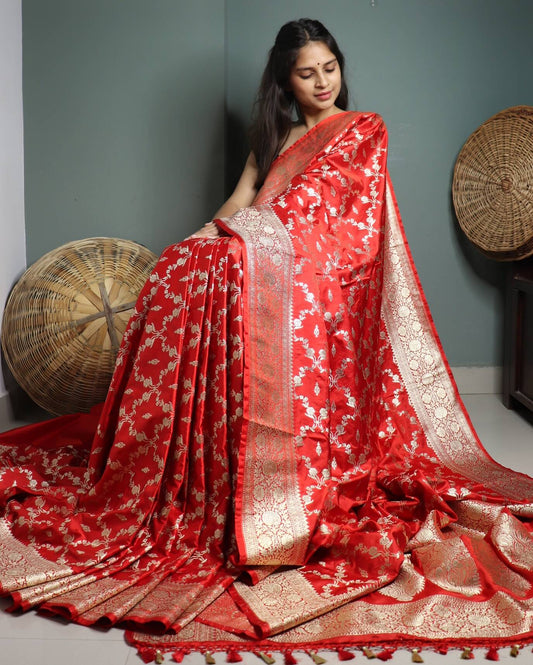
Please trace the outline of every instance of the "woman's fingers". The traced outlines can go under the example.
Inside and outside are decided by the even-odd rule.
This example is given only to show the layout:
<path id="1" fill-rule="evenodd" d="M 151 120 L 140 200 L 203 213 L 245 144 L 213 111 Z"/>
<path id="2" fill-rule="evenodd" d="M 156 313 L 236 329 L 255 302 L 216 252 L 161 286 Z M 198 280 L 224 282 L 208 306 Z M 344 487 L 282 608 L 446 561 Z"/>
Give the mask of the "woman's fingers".
<path id="1" fill-rule="evenodd" d="M 202 228 L 190 236 L 188 238 L 215 238 L 220 236 L 219 230 L 217 226 L 214 222 L 210 221 L 205 224 Z"/>

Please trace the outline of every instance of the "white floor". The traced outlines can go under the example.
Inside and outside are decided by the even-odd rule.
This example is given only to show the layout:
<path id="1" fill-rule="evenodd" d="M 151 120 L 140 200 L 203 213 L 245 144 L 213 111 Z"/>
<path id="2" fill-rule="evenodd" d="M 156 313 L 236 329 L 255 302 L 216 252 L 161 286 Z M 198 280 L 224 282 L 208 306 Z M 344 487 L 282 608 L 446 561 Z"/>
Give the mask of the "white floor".
<path id="1" fill-rule="evenodd" d="M 142 662 L 134 650 L 125 643 L 122 630 L 114 629 L 105 632 L 68 624 L 58 620 L 40 617 L 33 612 L 18 616 L 0 612 L 0 665 L 130 665 Z M 533 426 L 516 412 L 506 410 L 496 395 L 472 395 L 464 395 L 464 401 L 482 441 L 490 454 L 503 464 L 533 476 Z M 450 651 L 447 657 L 429 652 L 423 652 L 424 662 L 429 665 L 446 665 L 460 660 L 460 652 Z M 398 651 L 391 662 L 395 665 L 405 665 L 412 662 L 410 652 Z M 204 665 L 204 657 L 199 655 L 186 657 L 183 665 Z M 531 647 L 526 647 L 519 661 L 525 664 L 533 662 Z M 263 661 L 252 655 L 245 655 L 243 665 L 263 665 Z M 501 649 L 499 661 L 517 663 L 516 659 L 510 657 L 508 649 Z M 300 665 L 313 665 L 311 659 L 305 654 L 294 653 Z M 217 665 L 225 664 L 225 654 L 215 654 Z M 336 659 L 332 654 L 322 653 L 329 663 L 335 663 Z M 364 656 L 358 652 L 356 662 L 365 662 Z M 484 649 L 475 655 L 479 659 L 484 660 Z M 4 600 L 0 600 L 0 607 L 5 608 L 9 604 Z M 283 657 L 277 657 L 277 665 L 283 665 Z M 173 662 L 168 654 L 164 662 Z"/>

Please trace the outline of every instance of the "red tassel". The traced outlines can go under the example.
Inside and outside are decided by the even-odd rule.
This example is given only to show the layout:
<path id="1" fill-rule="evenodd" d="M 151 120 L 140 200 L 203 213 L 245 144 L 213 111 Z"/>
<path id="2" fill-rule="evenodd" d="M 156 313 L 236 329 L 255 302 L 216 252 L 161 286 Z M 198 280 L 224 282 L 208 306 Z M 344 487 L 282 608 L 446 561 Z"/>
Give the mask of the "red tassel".
<path id="1" fill-rule="evenodd" d="M 499 655 L 498 651 L 495 647 L 491 647 L 487 653 L 485 657 L 488 660 L 494 661 L 498 661 L 499 659 Z"/>
<path id="2" fill-rule="evenodd" d="M 355 658 L 355 654 L 352 652 L 339 648 L 337 651 L 338 658 L 340 661 L 344 661 L 351 660 Z"/>
<path id="3" fill-rule="evenodd" d="M 156 656 L 156 651 L 155 649 L 147 648 L 143 648 L 138 650 L 140 656 L 144 663 L 150 663 L 154 661 Z"/>
<path id="4" fill-rule="evenodd" d="M 438 653 L 444 655 L 446 655 L 448 652 L 448 647 L 446 646 L 440 646 L 437 650 Z"/>
<path id="5" fill-rule="evenodd" d="M 244 659 L 242 657 L 237 651 L 233 650 L 229 650 L 227 653 L 226 661 L 230 663 L 240 662 Z"/>
<path id="6" fill-rule="evenodd" d="M 284 655 L 284 659 L 285 665 L 297 665 L 297 661 L 296 659 L 291 652 L 285 652 Z"/>
<path id="7" fill-rule="evenodd" d="M 388 649 L 384 649 L 384 650 L 380 652 L 377 654 L 377 658 L 383 661 L 387 661 L 392 659 L 393 657 L 394 652 Z"/>
<path id="8" fill-rule="evenodd" d="M 181 651 L 177 651 L 172 654 L 172 656 L 173 660 L 177 663 L 181 663 L 183 661 L 185 654 L 185 653 Z"/>

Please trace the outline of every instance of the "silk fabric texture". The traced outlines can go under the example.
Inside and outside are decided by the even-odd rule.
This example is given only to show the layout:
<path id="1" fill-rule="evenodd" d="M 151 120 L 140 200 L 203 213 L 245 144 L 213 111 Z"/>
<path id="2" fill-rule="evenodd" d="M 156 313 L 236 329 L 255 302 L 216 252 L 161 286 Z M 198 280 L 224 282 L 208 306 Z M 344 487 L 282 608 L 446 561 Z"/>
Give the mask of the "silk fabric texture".
<path id="1" fill-rule="evenodd" d="M 213 239 L 190 239 L 166 249 L 141 293 L 123 341 L 106 403 L 91 413 L 64 417 L 3 434 L 0 439 L 1 466 L 0 577 L 2 593 L 11 595 L 14 609 L 40 608 L 83 624 L 122 624 L 133 629 L 128 638 L 141 649 L 269 648 L 425 644 L 500 645 L 531 640 L 533 601 L 533 479 L 500 466 L 488 456 L 472 429 L 443 354 L 410 256 L 387 170 L 387 133 L 379 115 L 347 112 L 325 119 L 276 159 L 254 205 L 217 222 L 224 235 Z"/>

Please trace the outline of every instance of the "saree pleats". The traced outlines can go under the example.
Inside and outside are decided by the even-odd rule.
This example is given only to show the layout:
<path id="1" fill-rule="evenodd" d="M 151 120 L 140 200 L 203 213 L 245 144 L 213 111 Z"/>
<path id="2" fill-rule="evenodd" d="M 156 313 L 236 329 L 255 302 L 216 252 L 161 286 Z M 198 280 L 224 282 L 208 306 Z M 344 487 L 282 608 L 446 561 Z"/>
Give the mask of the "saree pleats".
<path id="1" fill-rule="evenodd" d="M 62 441 L 61 453 L 27 452 L 28 458 L 41 463 L 28 469 L 12 462 L 8 472 L 14 498 L 9 503 L 9 514 L 3 521 L 2 589 L 11 592 L 16 605 L 25 608 L 45 602 L 44 609 L 59 612 L 81 622 L 129 620 L 171 628 L 205 592 L 206 585 L 221 590 L 234 579 L 224 567 L 224 559 L 233 546 L 231 475 L 239 453 L 230 449 L 230 442 L 238 438 L 242 409 L 243 321 L 241 295 L 242 273 L 239 244 L 228 238 L 218 243 L 185 243 L 166 250 L 141 295 L 117 364 L 117 369 L 88 455 L 78 452 L 77 442 Z M 90 415 L 55 420 L 57 432 L 75 427 L 84 432 L 84 422 L 96 420 Z M 11 446 L 6 435 L 5 459 L 23 460 L 24 446 Z M 54 436 L 50 425 L 34 426 L 31 435 L 43 429 L 45 438 Z M 14 557 L 10 538 L 16 543 L 21 557 Z M 25 501 L 16 500 L 25 492 Z"/>
<path id="2" fill-rule="evenodd" d="M 215 239 L 191 239 L 166 249 L 143 290 L 124 337 L 107 401 L 88 415 L 70 416 L 0 436 L 0 496 L 5 509 L 0 525 L 0 585 L 22 610 L 37 606 L 81 623 L 130 626 L 129 638 L 141 651 L 156 648 L 185 652 L 195 648 L 274 649 L 445 644 L 498 645 L 529 642 L 533 635 L 533 479 L 499 466 L 483 449 L 464 409 L 443 353 L 409 252 L 386 166 L 387 136 L 382 120 L 374 114 L 342 113 L 323 121 L 277 158 L 254 205 L 218 222 L 224 235 Z"/>

